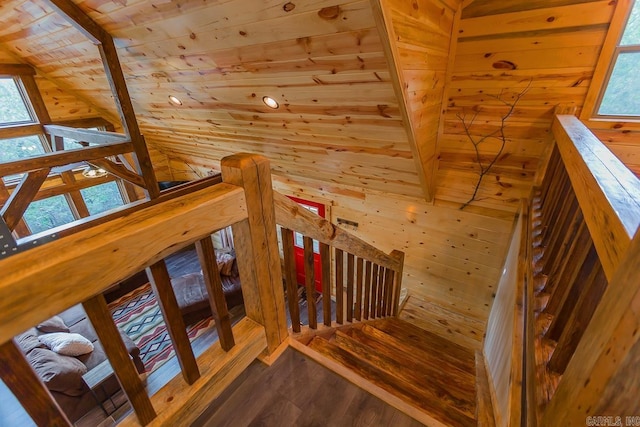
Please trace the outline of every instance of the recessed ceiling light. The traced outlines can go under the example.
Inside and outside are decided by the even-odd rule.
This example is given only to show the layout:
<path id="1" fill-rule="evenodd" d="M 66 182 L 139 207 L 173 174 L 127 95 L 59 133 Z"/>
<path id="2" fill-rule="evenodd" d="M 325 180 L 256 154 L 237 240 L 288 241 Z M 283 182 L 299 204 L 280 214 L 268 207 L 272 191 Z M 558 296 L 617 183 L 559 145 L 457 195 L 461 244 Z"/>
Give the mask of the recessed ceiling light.
<path id="1" fill-rule="evenodd" d="M 180 99 L 173 95 L 169 95 L 169 99 L 170 103 L 171 103 L 177 106 L 181 106 L 182 105 L 182 101 Z"/>
<path id="2" fill-rule="evenodd" d="M 279 106 L 278 102 L 274 99 L 268 96 L 264 96 L 262 99 L 264 104 L 269 107 L 273 109 L 275 109 L 279 108 Z"/>

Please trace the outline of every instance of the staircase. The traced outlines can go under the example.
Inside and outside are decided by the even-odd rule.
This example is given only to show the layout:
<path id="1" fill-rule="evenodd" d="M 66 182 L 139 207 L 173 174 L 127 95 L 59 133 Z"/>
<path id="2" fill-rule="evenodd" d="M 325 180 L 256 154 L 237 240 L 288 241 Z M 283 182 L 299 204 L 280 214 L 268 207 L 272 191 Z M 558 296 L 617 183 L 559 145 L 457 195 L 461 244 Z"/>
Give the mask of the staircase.
<path id="1" fill-rule="evenodd" d="M 391 317 L 342 327 L 329 337 L 315 336 L 307 346 L 325 357 L 343 366 L 365 380 L 415 408 L 433 420 L 432 425 L 467 426 L 478 426 L 476 395 L 476 362 L 475 352 L 400 319 Z"/>

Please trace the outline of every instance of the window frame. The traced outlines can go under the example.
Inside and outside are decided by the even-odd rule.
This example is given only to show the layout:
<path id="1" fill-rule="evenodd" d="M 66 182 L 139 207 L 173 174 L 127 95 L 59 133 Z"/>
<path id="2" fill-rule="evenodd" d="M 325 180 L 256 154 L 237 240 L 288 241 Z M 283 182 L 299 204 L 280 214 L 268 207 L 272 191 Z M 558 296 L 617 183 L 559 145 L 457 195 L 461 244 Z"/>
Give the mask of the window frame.
<path id="1" fill-rule="evenodd" d="M 53 152 L 53 146 L 44 133 L 42 125 L 51 122 L 45 105 L 34 78 L 35 72 L 30 66 L 19 64 L 0 64 L 0 78 L 10 78 L 14 80 L 27 111 L 31 118 L 30 122 L 14 122 L 0 125 L 0 138 L 9 139 L 24 136 L 37 136 L 45 153 Z M 63 196 L 75 221 L 91 215 L 79 187 L 76 191 L 58 191 L 42 196 L 36 196 L 33 201 L 38 201 L 59 195 Z M 111 175 L 107 178 L 97 178 L 93 184 L 82 188 L 86 188 L 113 181 L 117 184 L 123 206 L 131 202 L 124 183 L 120 178 Z M 4 177 L 0 177 L 0 190 L 8 196 L 8 191 L 18 185 L 20 181 L 16 180 L 5 181 Z M 23 216 L 15 231 L 21 236 L 33 234 L 31 229 Z M 95 127 L 105 130 L 110 124 L 100 118 L 101 124 L 95 124 L 95 119 L 79 119 L 80 123 L 85 120 L 87 127 Z M 59 175 L 50 175 L 47 179 L 55 179 Z M 79 173 L 81 169 L 72 171 L 74 175 Z M 82 124 L 76 124 L 77 127 L 83 127 Z"/>
<path id="2" fill-rule="evenodd" d="M 600 129 L 622 128 L 640 130 L 640 114 L 636 116 L 602 115 L 598 113 L 602 99 L 608 86 L 609 80 L 615 66 L 620 53 L 626 51 L 640 52 L 640 46 L 636 45 L 630 46 L 619 46 L 620 42 L 635 2 L 640 0 L 618 0 L 597 64 L 594 71 L 591 84 L 580 115 L 580 119 L 588 124 L 589 128 Z"/>

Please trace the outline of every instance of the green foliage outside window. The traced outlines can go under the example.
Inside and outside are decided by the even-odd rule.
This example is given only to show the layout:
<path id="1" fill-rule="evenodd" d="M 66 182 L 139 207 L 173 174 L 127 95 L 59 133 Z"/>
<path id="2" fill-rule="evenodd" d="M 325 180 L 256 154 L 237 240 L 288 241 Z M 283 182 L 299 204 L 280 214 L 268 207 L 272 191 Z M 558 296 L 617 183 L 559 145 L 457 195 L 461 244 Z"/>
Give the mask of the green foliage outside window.
<path id="1" fill-rule="evenodd" d="M 26 107 L 13 78 L 0 78 L 0 100 L 3 100 L 0 103 L 0 125 L 6 124 L 32 122 L 33 120 Z"/>
<path id="2" fill-rule="evenodd" d="M 74 221 L 74 217 L 65 197 L 61 195 L 37 201 L 31 203 L 25 213 L 24 218 L 32 233 L 37 233 L 45 230 Z"/>
<path id="3" fill-rule="evenodd" d="M 619 45 L 616 50 L 615 65 L 610 75 L 608 83 L 598 111 L 599 115 L 622 116 L 640 116 L 640 1 L 636 1 L 632 9 Z"/>
<path id="4" fill-rule="evenodd" d="M 84 200 L 91 215 L 98 214 L 123 205 L 123 198 L 115 181 L 106 183 L 80 190 Z"/>

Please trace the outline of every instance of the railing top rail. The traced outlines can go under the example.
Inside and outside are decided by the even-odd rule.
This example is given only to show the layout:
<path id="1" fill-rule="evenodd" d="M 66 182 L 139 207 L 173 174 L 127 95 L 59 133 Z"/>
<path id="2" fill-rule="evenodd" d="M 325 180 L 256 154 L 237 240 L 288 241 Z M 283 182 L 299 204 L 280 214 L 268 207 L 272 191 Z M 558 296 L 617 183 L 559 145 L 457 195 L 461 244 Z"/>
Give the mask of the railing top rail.
<path id="1" fill-rule="evenodd" d="M 284 227 L 297 231 L 318 241 L 332 246 L 395 271 L 402 271 L 402 260 L 397 256 L 387 254 L 368 243 L 348 233 L 315 214 L 305 209 L 284 195 L 274 191 L 274 200 L 277 223 Z"/>
<path id="2" fill-rule="evenodd" d="M 577 117 L 568 115 L 557 115 L 552 128 L 558 147 L 589 229 L 607 276 L 610 280 L 623 257 L 633 237 L 640 225 L 640 180 L 618 159 L 607 148 Z"/>
<path id="3" fill-rule="evenodd" d="M 4 343 L 27 328 L 95 295 L 149 265 L 217 230 L 247 218 L 246 200 L 242 188 L 223 183 L 164 201 L 29 250 L 0 261 L 0 325 L 0 343 Z"/>

